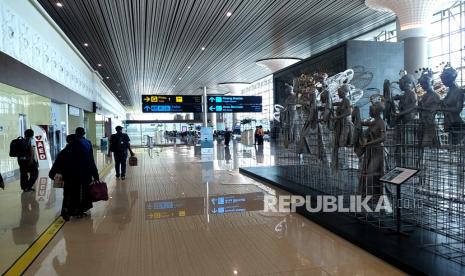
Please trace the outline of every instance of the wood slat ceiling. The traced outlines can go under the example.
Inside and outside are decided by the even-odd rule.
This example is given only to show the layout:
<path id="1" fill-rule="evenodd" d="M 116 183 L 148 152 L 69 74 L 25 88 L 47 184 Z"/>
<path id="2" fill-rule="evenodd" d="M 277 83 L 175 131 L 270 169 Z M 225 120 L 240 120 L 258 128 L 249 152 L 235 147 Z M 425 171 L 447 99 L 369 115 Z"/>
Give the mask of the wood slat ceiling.
<path id="1" fill-rule="evenodd" d="M 363 0 L 176 0 L 37 0 L 73 42 L 87 60 L 105 79 L 106 84 L 127 107 L 140 110 L 140 94 L 201 94 L 200 87 L 206 86 L 212 91 L 218 91 L 217 84 L 230 81 L 253 82 L 271 73 L 254 62 L 259 59 L 273 57 L 295 57 L 304 58 L 394 20 L 393 14 L 373 11 L 366 7 Z M 61 2 L 64 7 L 57 7 L 56 2 Z M 232 12 L 232 16 L 226 17 L 227 12 Z M 89 43 L 87 48 L 82 43 Z"/>

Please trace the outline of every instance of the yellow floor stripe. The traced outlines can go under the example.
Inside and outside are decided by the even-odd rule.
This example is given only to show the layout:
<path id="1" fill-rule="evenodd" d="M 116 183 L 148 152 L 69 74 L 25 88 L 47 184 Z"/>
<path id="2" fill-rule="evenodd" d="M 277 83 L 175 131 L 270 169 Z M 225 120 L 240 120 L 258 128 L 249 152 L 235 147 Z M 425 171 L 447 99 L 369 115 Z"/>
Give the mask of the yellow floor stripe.
<path id="1" fill-rule="evenodd" d="M 10 268 L 4 275 L 7 276 L 15 276 L 20 275 L 26 271 L 29 266 L 36 258 L 61 228 L 65 222 L 61 217 L 58 217 L 46 230 L 26 251 Z"/>
<path id="2" fill-rule="evenodd" d="M 23 274 L 26 270 L 38 256 L 47 245 L 54 237 L 65 223 L 62 217 L 58 217 L 26 251 L 16 261 L 2 276 L 15 276 Z M 112 164 L 108 164 L 99 174 L 100 178 L 104 176 L 109 173 L 112 168 Z"/>

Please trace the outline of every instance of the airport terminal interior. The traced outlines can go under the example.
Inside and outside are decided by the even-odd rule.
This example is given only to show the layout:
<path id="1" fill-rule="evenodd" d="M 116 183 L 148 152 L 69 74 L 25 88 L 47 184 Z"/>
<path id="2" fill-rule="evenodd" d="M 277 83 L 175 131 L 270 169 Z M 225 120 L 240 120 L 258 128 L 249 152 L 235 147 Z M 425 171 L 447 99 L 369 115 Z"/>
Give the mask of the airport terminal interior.
<path id="1" fill-rule="evenodd" d="M 0 274 L 5 275 L 410 275 L 465 275 L 465 2 L 456 0 L 260 0 L 0 0 Z"/>

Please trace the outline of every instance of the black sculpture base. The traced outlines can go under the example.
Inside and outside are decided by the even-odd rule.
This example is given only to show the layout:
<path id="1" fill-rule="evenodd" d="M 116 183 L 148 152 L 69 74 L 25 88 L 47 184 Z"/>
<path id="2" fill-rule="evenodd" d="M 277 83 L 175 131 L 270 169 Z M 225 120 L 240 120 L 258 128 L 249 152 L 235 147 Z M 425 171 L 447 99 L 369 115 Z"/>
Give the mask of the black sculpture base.
<path id="1" fill-rule="evenodd" d="M 409 227 L 412 231 L 407 235 L 390 235 L 380 229 L 375 227 L 352 216 L 340 213 L 310 213 L 304 208 L 297 208 L 297 212 L 332 232 L 402 270 L 413 275 L 465 275 L 465 267 L 449 259 L 445 258 L 430 251 L 427 248 L 418 246 L 418 244 L 429 244 L 428 239 L 433 244 L 442 239 L 441 235 L 435 233 L 415 226 Z M 240 173 L 287 191 L 293 194 L 304 196 L 308 195 L 312 196 L 321 195 L 321 193 L 288 180 L 281 175 L 283 168 L 275 167 L 253 167 L 249 168 L 240 168 Z"/>

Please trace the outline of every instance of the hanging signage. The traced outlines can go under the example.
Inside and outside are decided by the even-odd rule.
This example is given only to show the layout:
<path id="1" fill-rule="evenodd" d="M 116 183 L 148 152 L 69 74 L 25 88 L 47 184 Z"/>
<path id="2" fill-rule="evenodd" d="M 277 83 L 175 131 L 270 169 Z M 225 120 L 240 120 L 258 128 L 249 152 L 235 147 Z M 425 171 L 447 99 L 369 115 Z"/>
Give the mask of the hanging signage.
<path id="1" fill-rule="evenodd" d="M 211 95 L 207 97 L 208 107 L 207 105 L 208 112 L 216 112 L 221 113 L 226 112 L 230 113 L 253 112 L 262 112 L 262 96 L 219 96 Z"/>
<path id="2" fill-rule="evenodd" d="M 202 113 L 202 96 L 184 95 L 142 95 L 142 113 L 180 113 L 184 112 L 195 113 Z"/>

